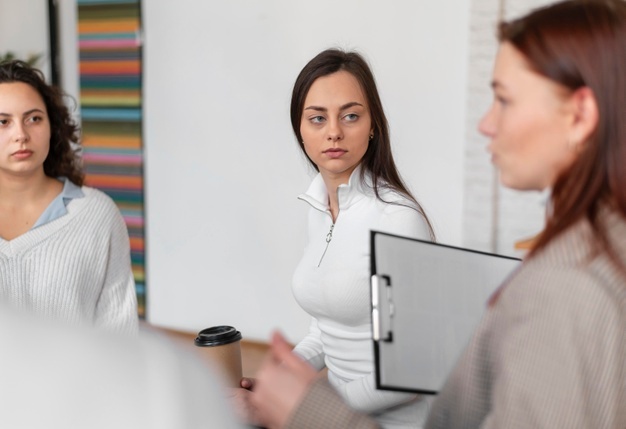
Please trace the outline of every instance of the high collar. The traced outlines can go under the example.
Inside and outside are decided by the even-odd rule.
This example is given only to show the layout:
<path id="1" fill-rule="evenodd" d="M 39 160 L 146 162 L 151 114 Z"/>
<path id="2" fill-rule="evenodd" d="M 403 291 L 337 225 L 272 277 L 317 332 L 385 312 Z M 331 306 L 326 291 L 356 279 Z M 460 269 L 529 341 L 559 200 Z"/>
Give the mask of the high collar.
<path id="1" fill-rule="evenodd" d="M 340 184 L 337 189 L 338 197 L 339 210 L 345 210 L 367 195 L 374 194 L 370 175 L 365 172 L 364 181 L 360 180 L 361 167 L 357 166 L 350 176 L 348 183 Z M 298 199 L 305 201 L 314 208 L 321 211 L 330 213 L 328 192 L 322 177 L 319 172 L 313 180 L 306 192 L 298 196 Z"/>

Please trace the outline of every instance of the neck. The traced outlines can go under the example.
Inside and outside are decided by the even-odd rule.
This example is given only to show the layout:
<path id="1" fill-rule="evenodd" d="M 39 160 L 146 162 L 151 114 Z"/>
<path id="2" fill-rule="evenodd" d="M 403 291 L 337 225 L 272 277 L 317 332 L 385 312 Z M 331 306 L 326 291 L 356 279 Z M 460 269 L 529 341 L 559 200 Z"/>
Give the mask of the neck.
<path id="1" fill-rule="evenodd" d="M 333 223 L 335 222 L 338 216 L 339 212 L 339 208 L 337 192 L 337 187 L 335 187 L 332 191 L 328 189 L 329 203 L 329 207 L 333 221 Z"/>
<path id="2" fill-rule="evenodd" d="M 321 172 L 322 178 L 325 184 L 326 189 L 328 194 L 329 202 L 329 207 L 332 216 L 333 222 L 335 222 L 339 213 L 338 193 L 337 192 L 338 188 L 340 185 L 349 183 L 350 176 L 354 170 L 347 174 L 336 175 L 332 175 L 325 172 Z"/>
<path id="3" fill-rule="evenodd" d="M 42 168 L 40 173 L 33 175 L 26 176 L 0 175 L 0 204 L 4 206 L 12 206 L 20 204 L 35 202 L 44 197 L 54 188 L 62 187 L 60 182 L 45 175 Z"/>

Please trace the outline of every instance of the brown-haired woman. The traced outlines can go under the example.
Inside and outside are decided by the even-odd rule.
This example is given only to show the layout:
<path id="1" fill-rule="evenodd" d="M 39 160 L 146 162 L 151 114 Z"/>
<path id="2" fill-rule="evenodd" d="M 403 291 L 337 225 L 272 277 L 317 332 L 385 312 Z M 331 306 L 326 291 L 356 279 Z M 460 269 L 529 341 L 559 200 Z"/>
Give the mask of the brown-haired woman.
<path id="1" fill-rule="evenodd" d="M 0 299 L 18 307 L 28 309 L 47 317 L 57 318 L 73 323 L 83 323 L 121 332 L 134 333 L 138 327 L 136 298 L 131 268 L 128 232 L 119 211 L 111 199 L 101 192 L 83 185 L 83 174 L 77 152 L 78 130 L 63 102 L 63 95 L 56 87 L 46 84 L 41 72 L 20 61 L 0 63 Z"/>
<path id="2" fill-rule="evenodd" d="M 420 428 L 428 412 L 428 404 L 423 397 L 413 394 L 378 391 L 375 386 L 369 292 L 370 262 L 370 229 L 424 239 L 434 239 L 434 233 L 422 209 L 400 178 L 392 156 L 387 122 L 372 73 L 364 58 L 359 53 L 328 49 L 318 54 L 302 69 L 294 85 L 291 102 L 291 120 L 294 133 L 303 152 L 317 172 L 308 190 L 298 198 L 308 204 L 308 242 L 293 278 L 293 293 L 300 306 L 312 316 L 309 334 L 296 345 L 294 353 L 305 360 L 317 370 L 328 369 L 328 380 L 347 402 L 356 409 L 374 415 L 379 423 L 386 428 Z M 241 386 L 251 388 L 251 382 L 245 379 Z"/>
<path id="3" fill-rule="evenodd" d="M 503 184 L 518 190 L 551 190 L 551 202 L 546 227 L 520 269 L 491 297 L 484 319 L 435 402 L 425 427 L 430 428 L 565 428 L 624 429 L 626 425 L 626 123 L 624 117 L 626 102 L 626 3 L 622 0 L 569 0 L 542 8 L 500 27 L 500 44 L 493 75 L 494 103 L 480 124 L 480 130 L 492 139 L 489 148 Z M 270 427 L 376 428 L 376 423 L 341 403 L 326 383 L 315 379 L 314 373 L 290 355 L 283 339 L 277 334 L 273 340 L 272 356 L 260 371 L 253 401 L 263 422 Z"/>

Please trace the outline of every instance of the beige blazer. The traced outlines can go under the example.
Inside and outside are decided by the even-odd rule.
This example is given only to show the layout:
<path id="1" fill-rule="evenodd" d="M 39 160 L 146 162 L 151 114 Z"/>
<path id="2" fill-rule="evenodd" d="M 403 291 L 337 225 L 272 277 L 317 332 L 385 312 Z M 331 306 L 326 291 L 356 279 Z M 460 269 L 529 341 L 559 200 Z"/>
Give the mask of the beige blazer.
<path id="1" fill-rule="evenodd" d="M 606 253 L 593 259 L 592 232 L 588 223 L 581 222 L 553 241 L 543 252 L 523 263 L 522 267 L 503 288 L 496 301 L 488 309 L 470 344 L 439 395 L 426 426 L 432 428 L 565 428 L 626 429 L 626 281 L 610 262 Z M 603 219 L 622 264 L 626 265 L 626 222 L 614 213 L 604 213 Z"/>

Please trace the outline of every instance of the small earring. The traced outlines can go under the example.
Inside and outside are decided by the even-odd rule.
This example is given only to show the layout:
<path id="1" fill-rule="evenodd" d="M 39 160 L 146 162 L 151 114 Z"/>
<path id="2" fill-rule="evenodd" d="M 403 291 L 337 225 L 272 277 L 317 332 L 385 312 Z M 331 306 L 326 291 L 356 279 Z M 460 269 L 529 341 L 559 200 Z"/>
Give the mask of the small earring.
<path id="1" fill-rule="evenodd" d="M 370 140 L 372 140 L 374 136 L 374 135 L 373 131 L 371 134 L 370 132 L 369 139 Z"/>

